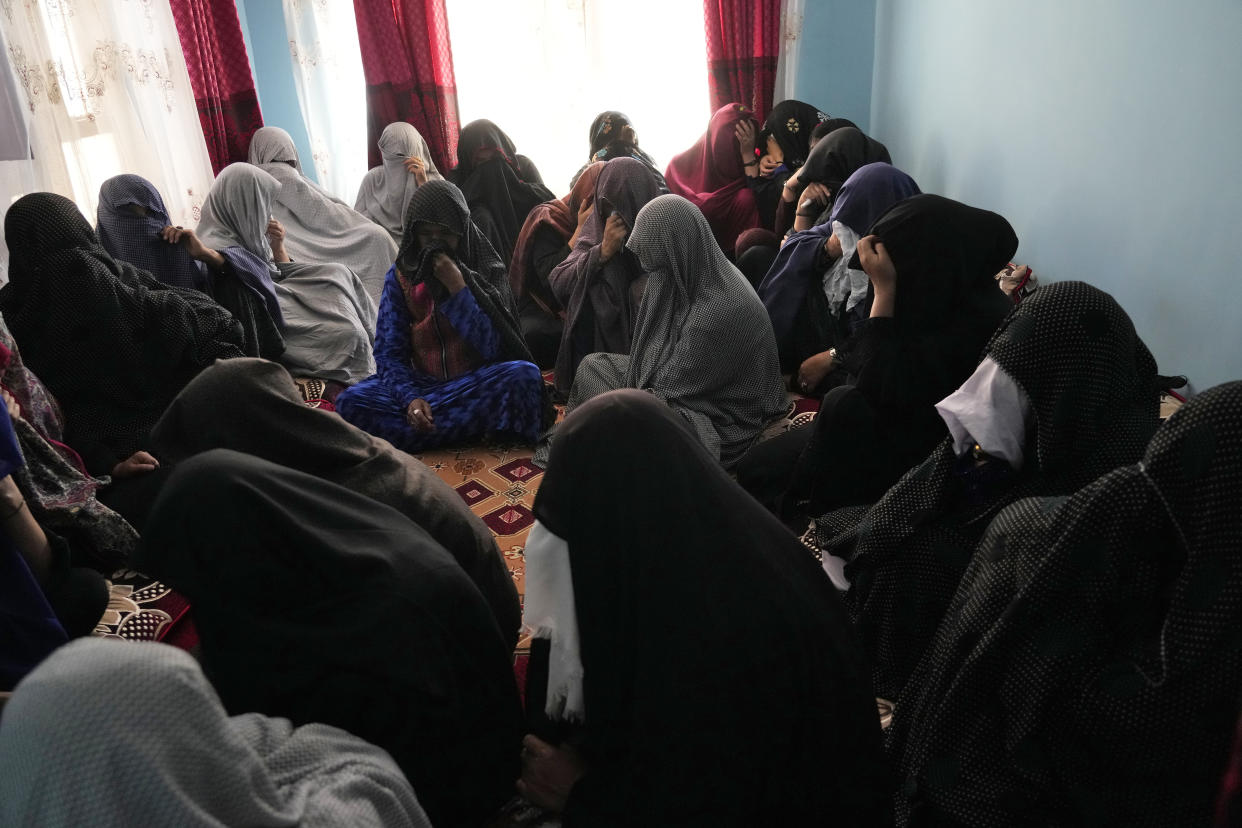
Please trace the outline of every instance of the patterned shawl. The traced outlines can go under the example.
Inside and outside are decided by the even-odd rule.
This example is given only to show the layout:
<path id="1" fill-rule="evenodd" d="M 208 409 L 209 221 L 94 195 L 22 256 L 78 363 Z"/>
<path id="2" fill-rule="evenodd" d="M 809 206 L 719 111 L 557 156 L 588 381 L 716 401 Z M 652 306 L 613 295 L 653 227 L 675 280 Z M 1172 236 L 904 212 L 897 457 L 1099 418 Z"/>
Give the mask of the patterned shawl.
<path id="1" fill-rule="evenodd" d="M 816 126 L 829 120 L 829 116 L 810 104 L 795 100 L 786 100 L 776 104 L 771 111 L 758 138 L 758 147 L 763 151 L 767 135 L 772 136 L 780 147 L 784 156 L 783 164 L 791 172 L 800 168 L 805 162 L 810 151 L 811 135 Z"/>
<path id="2" fill-rule="evenodd" d="M 65 538 L 73 550 L 81 552 L 97 566 L 107 572 L 128 563 L 138 542 L 138 533 L 122 517 L 98 501 L 95 496 L 98 489 L 108 482 L 90 477 L 79 455 L 63 442 L 63 418 L 55 400 L 35 375 L 24 366 L 17 345 L 0 316 L 0 385 L 17 400 L 22 414 L 12 422 L 25 464 L 13 473 L 32 513 L 43 527 Z"/>
<path id="3" fill-rule="evenodd" d="M 54 394 L 66 415 L 65 441 L 81 450 L 98 447 L 119 461 L 144 446 L 147 433 L 172 398 L 203 367 L 218 358 L 242 356 L 242 328 L 229 313 L 201 292 L 167 287 L 145 272 L 111 258 L 73 203 L 59 194 L 37 193 L 23 197 L 8 210 L 4 229 L 11 254 L 10 283 L 0 290 L 0 308 L 25 361 Z"/>
<path id="4" fill-rule="evenodd" d="M 665 172 L 665 177 L 670 193 L 682 196 L 696 206 L 705 216 L 722 251 L 731 255 L 737 238 L 743 231 L 759 226 L 759 214 L 754 194 L 747 182 L 739 147 L 734 131 L 738 122 L 745 120 L 755 121 L 754 114 L 748 107 L 734 103 L 722 107 L 713 114 L 706 133 L 688 150 L 673 158 Z"/>
<path id="5" fill-rule="evenodd" d="M 996 516 L 970 562 L 944 620 L 894 716 L 890 751 L 904 783 L 896 803 L 904 821 L 972 826 L 1029 825 L 1169 826 L 1210 824 L 1216 792 L 1225 766 L 1242 691 L 1242 510 L 1242 383 L 1232 382 L 1203 392 L 1174 413 L 1155 434 L 1140 461 L 1114 470 L 1066 497 L 1024 499 Z M 1056 285 L 1041 287 L 1028 302 Z"/>
<path id="6" fill-rule="evenodd" d="M 190 257 L 182 246 L 167 243 L 159 236 L 163 228 L 171 224 L 166 207 L 158 190 L 146 179 L 134 174 L 122 174 L 106 180 L 100 187 L 96 230 L 100 242 L 113 258 L 127 262 L 150 273 L 162 282 L 172 287 L 193 288 L 209 293 L 210 286 L 203 266 Z M 145 209 L 145 215 L 131 211 L 134 206 Z"/>
<path id="7" fill-rule="evenodd" d="M 63 646 L 20 684 L 0 725 L 0 822 L 9 825 L 174 825 L 192 828 L 227 825 L 268 828 L 376 825 L 429 828 L 430 824 L 408 782 L 388 753 L 342 730 L 317 723 L 295 728 L 289 721 L 248 713 L 230 718 L 199 665 L 187 653 L 165 644 L 86 639 Z"/>
<path id="8" fill-rule="evenodd" d="M 404 163 L 407 158 L 418 157 L 424 161 L 428 182 L 443 179 L 432 158 L 426 141 L 414 126 L 405 122 L 395 122 L 385 127 L 378 142 L 382 160 L 381 165 L 370 170 L 363 179 L 355 204 L 355 209 L 388 232 L 394 243 L 401 244 L 405 213 L 417 185 L 414 177 L 406 168 Z"/>
<path id="9" fill-rule="evenodd" d="M 1005 506 L 1023 497 L 1066 495 L 1114 468 L 1137 460 L 1158 424 L 1157 365 L 1125 312 L 1108 294 L 1082 282 L 1062 282 L 1043 287 L 1012 311 L 984 352 L 1027 394 L 1034 412 L 1033 432 L 1026 438 L 1027 460 L 1020 471 L 989 478 L 960 458 L 947 437 L 924 462 L 896 483 L 853 529 L 825 544 L 825 551 L 849 562 L 845 570 L 852 584 L 845 598 L 874 662 L 876 690 L 882 697 L 899 701 L 907 678 L 931 640 L 988 522 Z M 836 521 L 831 515 L 819 521 L 822 534 L 830 533 Z"/>
<path id="10" fill-rule="evenodd" d="M 275 177 L 281 184 L 272 205 L 273 215 L 286 229 L 285 247 L 291 258 L 298 262 L 323 264 L 332 263 L 344 265 L 360 278 L 373 302 L 379 303 L 385 275 L 395 257 L 397 246 L 387 232 L 307 178 L 302 172 L 296 149 L 288 133 L 277 127 L 263 127 L 254 133 L 250 143 L 249 161 Z"/>

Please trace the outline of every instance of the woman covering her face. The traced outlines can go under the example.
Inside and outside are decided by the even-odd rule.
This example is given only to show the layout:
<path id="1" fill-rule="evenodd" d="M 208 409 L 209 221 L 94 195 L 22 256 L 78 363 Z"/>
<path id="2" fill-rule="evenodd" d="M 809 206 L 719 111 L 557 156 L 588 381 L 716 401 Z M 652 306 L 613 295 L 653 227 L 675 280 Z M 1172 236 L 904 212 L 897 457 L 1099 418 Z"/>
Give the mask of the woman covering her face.
<path id="1" fill-rule="evenodd" d="M 395 256 L 397 245 L 383 229 L 310 180 L 303 174 L 296 148 L 288 133 L 277 127 L 262 127 L 251 137 L 248 161 L 277 178 L 281 185 L 273 204 L 273 216 L 286 230 L 285 246 L 290 258 L 300 262 L 341 264 L 353 271 L 362 281 L 372 301 L 378 305 L 385 275 Z"/>
<path id="2" fill-rule="evenodd" d="M 651 156 L 639 147 L 639 137 L 628 116 L 618 111 L 605 111 L 597 115 L 590 126 L 589 135 L 589 160 L 571 179 L 571 187 L 575 186 L 580 177 L 591 164 L 598 161 L 608 161 L 620 158 L 633 158 L 645 164 L 656 179 L 661 192 L 668 192 L 664 179 Z"/>
<path id="3" fill-rule="evenodd" d="M 640 210 L 659 194 L 659 183 L 644 164 L 632 158 L 618 158 L 604 166 L 595 185 L 591 212 L 587 215 L 572 251 L 549 275 L 549 286 L 565 315 L 564 331 L 558 346 L 555 377 L 557 390 L 567 395 L 581 360 L 591 353 L 629 354 L 631 348 L 635 322 L 647 280 L 644 271 L 635 254 L 625 246 L 625 242 Z"/>
<path id="4" fill-rule="evenodd" d="M 440 181 L 421 186 L 410 202 L 402 247 L 386 279 L 376 338 L 378 373 L 339 394 L 336 409 L 346 420 L 408 452 L 491 436 L 533 442 L 544 427 L 546 414 L 543 381 L 522 336 L 505 267 L 473 222 L 462 192 L 452 183 Z"/>
<path id="5" fill-rule="evenodd" d="M 538 169 L 528 157 L 518 154 L 512 139 L 493 122 L 483 119 L 474 121 L 462 128 L 457 149 L 459 164 L 450 174 L 450 179 L 463 193 L 473 220 L 507 267 L 511 261 L 515 245 L 528 214 L 539 204 L 554 199 L 554 195 L 544 184 Z"/>
<path id="6" fill-rule="evenodd" d="M 207 197 L 196 233 L 204 246 L 220 251 L 237 270 L 245 271 L 254 282 L 269 284 L 275 301 L 272 314 L 281 327 L 285 349 L 279 360 L 297 376 L 315 377 L 343 384 L 355 383 L 374 371 L 372 348 L 377 309 L 358 276 L 343 264 L 294 261 L 285 245 L 285 228 L 271 215 L 283 186 L 274 176 L 253 165 L 239 162 L 226 167 L 217 177 Z"/>
<path id="7" fill-rule="evenodd" d="M 730 468 L 757 438 L 765 425 L 787 409 L 780 381 L 775 343 L 765 311 L 751 287 L 720 250 L 702 213 L 681 196 L 665 195 L 651 200 L 639 211 L 626 246 L 649 277 L 636 320 L 630 354 L 595 353 L 582 360 L 576 372 L 568 403 L 568 411 L 597 395 L 620 388 L 644 389 L 664 400 L 690 424 L 710 454 Z"/>
<path id="8" fill-rule="evenodd" d="M 357 211 L 386 230 L 396 245 L 401 244 L 405 211 L 414 192 L 418 187 L 430 180 L 442 180 L 425 140 L 414 126 L 405 122 L 395 122 L 385 127 L 378 142 L 382 164 L 368 171 L 361 184 L 355 205 Z"/>

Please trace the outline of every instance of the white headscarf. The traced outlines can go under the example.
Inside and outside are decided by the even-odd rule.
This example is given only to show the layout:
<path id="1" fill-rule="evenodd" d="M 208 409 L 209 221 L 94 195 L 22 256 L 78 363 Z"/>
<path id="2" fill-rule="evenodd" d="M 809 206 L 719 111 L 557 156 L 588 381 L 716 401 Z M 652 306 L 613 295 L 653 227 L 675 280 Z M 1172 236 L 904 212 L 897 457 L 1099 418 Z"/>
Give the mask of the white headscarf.
<path id="1" fill-rule="evenodd" d="M 397 247 L 387 232 L 303 175 L 295 146 L 287 132 L 277 127 L 262 127 L 252 136 L 248 161 L 274 176 L 281 183 L 271 210 L 274 216 L 286 229 L 285 248 L 294 261 L 313 263 L 341 263 L 359 276 L 372 300 L 379 305 L 385 277 L 396 256 Z"/>
<path id="2" fill-rule="evenodd" d="M 961 387 L 935 406 L 947 426 L 953 439 L 955 452 L 960 458 L 977 443 L 986 454 L 1006 460 L 1013 469 L 1020 470 L 1023 465 L 1028 426 L 1032 416 L 1032 404 L 1026 393 L 992 357 L 988 355 Z"/>
<path id="3" fill-rule="evenodd" d="M 273 204 L 280 189 L 280 182 L 270 174 L 248 163 L 236 162 L 225 167 L 218 175 L 207 196 L 196 232 L 200 240 L 206 247 L 215 249 L 241 247 L 268 264 L 269 271 L 278 274 L 266 232 L 268 223 L 272 216 Z"/>
<path id="4" fill-rule="evenodd" d="M 405 211 L 417 186 L 415 178 L 406 168 L 404 163 L 407 158 L 414 156 L 421 158 L 426 166 L 427 181 L 443 179 L 432 159 L 427 144 L 415 127 L 405 122 L 394 122 L 384 129 L 378 142 L 382 157 L 382 166 L 371 169 L 363 179 L 355 205 L 356 210 L 388 231 L 394 241 L 399 245 L 403 232 Z"/>
<path id="5" fill-rule="evenodd" d="M 315 724 L 294 728 L 287 720 L 249 714 L 229 718 L 196 662 L 184 652 L 162 644 L 82 638 L 57 650 L 19 685 L 0 720 L 0 824 L 9 825 L 72 826 L 184 825 L 189 826 L 426 826 L 430 824 L 407 780 L 387 752 L 336 728 Z"/>

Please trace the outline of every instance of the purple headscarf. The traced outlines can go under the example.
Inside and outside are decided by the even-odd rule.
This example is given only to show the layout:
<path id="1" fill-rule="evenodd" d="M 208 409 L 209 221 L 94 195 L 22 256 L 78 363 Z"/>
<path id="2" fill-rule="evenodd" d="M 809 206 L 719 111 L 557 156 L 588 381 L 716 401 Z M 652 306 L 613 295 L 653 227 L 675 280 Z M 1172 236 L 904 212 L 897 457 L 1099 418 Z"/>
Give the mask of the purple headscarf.
<path id="1" fill-rule="evenodd" d="M 788 335 L 810 285 L 818 282 L 820 274 L 815 265 L 819 251 L 833 231 L 833 223 L 839 221 L 862 237 L 874 222 L 896 203 L 922 191 L 910 176 L 888 163 L 874 162 L 860 167 L 846 180 L 837 193 L 829 220 L 809 229 L 791 235 L 782 248 L 758 290 L 771 319 L 778 343 L 783 342 Z"/>
<path id="2" fill-rule="evenodd" d="M 101 185 L 97 213 L 97 232 L 100 242 L 112 257 L 129 263 L 142 270 L 150 272 L 156 279 L 169 286 L 196 289 L 206 292 L 208 288 L 207 275 L 201 265 L 192 259 L 182 246 L 165 242 L 160 235 L 163 228 L 171 224 L 167 209 L 158 190 L 147 180 L 133 173 L 111 177 Z M 130 210 L 131 205 L 144 208 L 145 216 Z"/>

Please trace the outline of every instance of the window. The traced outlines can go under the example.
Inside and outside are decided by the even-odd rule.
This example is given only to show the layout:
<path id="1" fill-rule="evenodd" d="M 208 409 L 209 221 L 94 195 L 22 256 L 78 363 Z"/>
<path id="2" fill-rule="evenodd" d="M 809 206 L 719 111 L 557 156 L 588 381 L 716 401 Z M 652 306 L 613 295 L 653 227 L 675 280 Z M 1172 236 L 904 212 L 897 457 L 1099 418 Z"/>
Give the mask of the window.
<path id="1" fill-rule="evenodd" d="M 588 160 L 590 121 L 602 110 L 620 110 L 631 118 L 642 146 L 663 170 L 672 157 L 690 147 L 705 130 L 710 116 L 702 0 L 481 0 L 447 0 L 461 123 L 485 117 L 494 121 L 512 137 L 520 153 L 529 156 L 539 168 L 548 187 L 559 196 L 568 192 L 570 178 Z"/>

